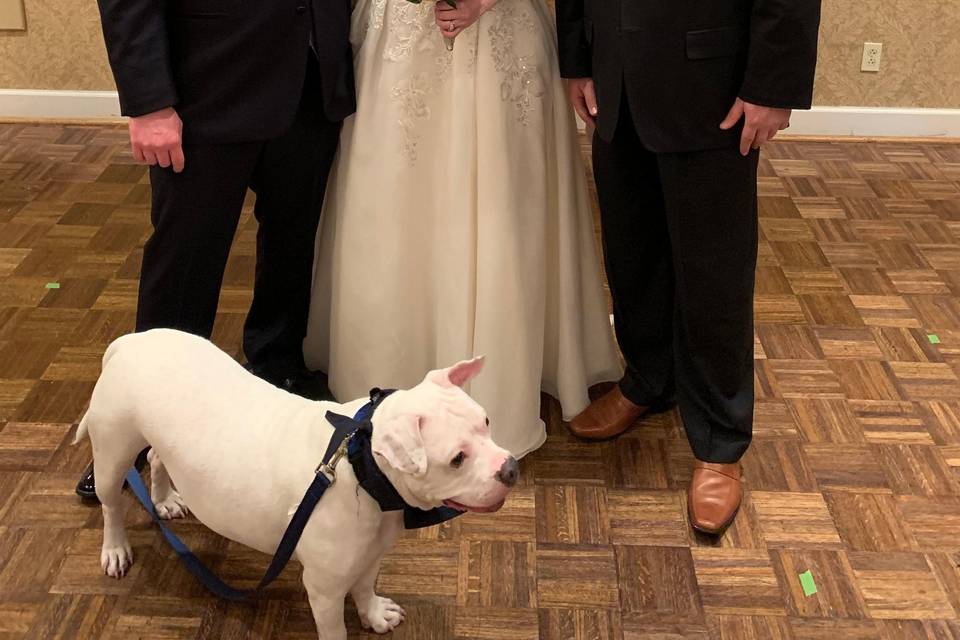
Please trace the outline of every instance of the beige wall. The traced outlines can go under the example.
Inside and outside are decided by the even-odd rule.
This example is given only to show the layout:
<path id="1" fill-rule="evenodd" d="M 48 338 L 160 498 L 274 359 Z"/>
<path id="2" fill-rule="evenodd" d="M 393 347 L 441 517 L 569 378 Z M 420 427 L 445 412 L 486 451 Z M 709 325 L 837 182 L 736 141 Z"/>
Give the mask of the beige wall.
<path id="1" fill-rule="evenodd" d="M 821 44 L 816 87 L 816 103 L 824 105 L 882 106 L 960 108 L 960 0 L 823 0 L 823 16 L 820 39 Z M 881 73 L 863 73 L 859 71 L 863 42 L 883 42 Z"/>
<path id="2" fill-rule="evenodd" d="M 106 90 L 115 89 L 107 62 L 99 22 L 96 0 L 25 0 L 27 32 L 0 31 L 0 89 L 61 89 Z"/>
<path id="3" fill-rule="evenodd" d="M 821 34 L 821 61 L 818 69 L 816 103 L 823 105 L 960 107 L 960 0 L 823 0 L 824 19 Z M 0 32 L 0 88 L 39 89 L 113 89 L 113 84 L 105 59 L 95 0 L 26 0 L 28 32 Z M 879 74 L 868 74 L 858 71 L 864 41 L 884 42 L 883 69 Z"/>

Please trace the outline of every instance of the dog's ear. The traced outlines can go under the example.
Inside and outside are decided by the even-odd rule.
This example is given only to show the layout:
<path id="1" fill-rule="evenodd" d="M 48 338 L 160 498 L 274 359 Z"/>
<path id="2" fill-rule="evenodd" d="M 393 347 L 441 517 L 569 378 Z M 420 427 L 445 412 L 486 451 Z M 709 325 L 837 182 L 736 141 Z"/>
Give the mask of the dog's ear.
<path id="1" fill-rule="evenodd" d="M 407 414 L 398 416 L 375 430 L 375 436 L 372 442 L 372 450 L 374 454 L 381 456 L 393 467 L 403 473 L 420 476 L 426 472 L 427 466 L 427 458 L 421 434 L 421 420 L 419 416 Z"/>
<path id="2" fill-rule="evenodd" d="M 426 379 L 442 386 L 450 387 L 451 386 L 462 387 L 475 377 L 482 371 L 485 360 L 484 356 L 479 356 L 471 360 L 462 361 L 446 369 L 432 371 Z"/>

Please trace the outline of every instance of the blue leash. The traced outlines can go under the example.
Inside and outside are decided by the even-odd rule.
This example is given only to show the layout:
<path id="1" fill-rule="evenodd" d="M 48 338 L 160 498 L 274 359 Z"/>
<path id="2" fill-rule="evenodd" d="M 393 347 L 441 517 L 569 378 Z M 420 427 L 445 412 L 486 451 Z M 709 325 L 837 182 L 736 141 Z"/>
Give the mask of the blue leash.
<path id="1" fill-rule="evenodd" d="M 326 473 L 331 470 L 330 462 L 338 452 L 342 455 L 341 444 L 353 434 L 351 429 L 336 428 L 322 462 L 318 467 L 313 480 L 290 522 L 281 540 L 274 557 L 265 574 L 255 588 L 240 590 L 226 584 L 198 559 L 195 555 L 164 523 L 157 514 L 148 491 L 135 467 L 127 473 L 126 480 L 135 495 L 157 525 L 171 546 L 175 550 L 186 567 L 208 590 L 223 598 L 234 601 L 246 600 L 263 590 L 280 574 L 289 561 L 312 513 L 325 492 L 333 483 Z M 376 406 L 371 402 L 360 409 L 354 420 L 368 420 Z M 333 465 L 339 460 L 339 455 Z"/>

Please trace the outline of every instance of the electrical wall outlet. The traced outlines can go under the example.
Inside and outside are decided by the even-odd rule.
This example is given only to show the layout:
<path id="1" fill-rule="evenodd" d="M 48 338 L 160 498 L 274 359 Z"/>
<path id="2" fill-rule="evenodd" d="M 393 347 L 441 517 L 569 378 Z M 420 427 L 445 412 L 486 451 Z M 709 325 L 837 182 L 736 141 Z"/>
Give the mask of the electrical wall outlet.
<path id="1" fill-rule="evenodd" d="M 880 68 L 882 52 L 883 47 L 882 43 L 874 43 L 869 42 L 864 43 L 861 67 L 861 71 L 868 72 L 879 72 Z"/>
<path id="2" fill-rule="evenodd" d="M 23 0 L 0 0 L 0 30 L 22 30 L 26 28 L 25 15 Z"/>

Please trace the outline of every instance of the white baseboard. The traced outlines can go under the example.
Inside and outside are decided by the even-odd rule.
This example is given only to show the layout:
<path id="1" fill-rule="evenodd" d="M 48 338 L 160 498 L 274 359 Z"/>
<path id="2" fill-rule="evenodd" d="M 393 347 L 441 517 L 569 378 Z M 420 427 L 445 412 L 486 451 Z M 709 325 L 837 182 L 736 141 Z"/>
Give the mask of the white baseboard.
<path id="1" fill-rule="evenodd" d="M 878 137 L 931 137 L 960 138 L 960 109 L 890 108 L 858 107 L 838 107 L 818 106 L 809 111 L 795 111 L 792 118 L 792 124 L 787 134 L 797 136 Z M 577 116 L 577 123 L 581 131 L 585 130 L 585 124 Z"/>
<path id="2" fill-rule="evenodd" d="M 815 107 L 809 111 L 795 111 L 789 131 L 790 135 L 877 137 L 960 137 L 960 109 L 888 108 L 858 107 Z"/>
<path id="3" fill-rule="evenodd" d="M 814 136 L 896 137 L 960 137 L 960 109 L 887 108 L 818 106 L 809 111 L 795 111 L 789 134 L 793 135 Z M 72 119 L 115 118 L 121 114 L 116 91 L 61 91 L 0 89 L 0 118 Z M 578 124 L 582 130 L 585 125 L 578 119 Z"/>
<path id="4" fill-rule="evenodd" d="M 0 118 L 55 119 L 73 120 L 78 119 L 115 118 L 120 116 L 120 106 L 116 91 L 68 91 L 0 89 Z"/>

